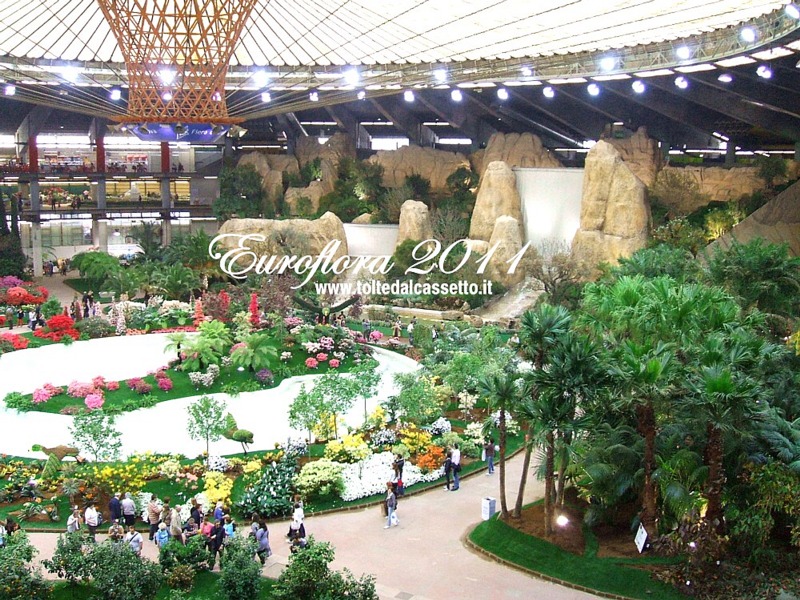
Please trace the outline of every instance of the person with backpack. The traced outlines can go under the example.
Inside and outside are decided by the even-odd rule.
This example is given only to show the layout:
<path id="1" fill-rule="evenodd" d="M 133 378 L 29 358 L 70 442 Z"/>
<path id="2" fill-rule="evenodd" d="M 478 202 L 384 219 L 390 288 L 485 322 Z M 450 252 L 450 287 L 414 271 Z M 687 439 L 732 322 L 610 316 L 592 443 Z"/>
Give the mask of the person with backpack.
<path id="1" fill-rule="evenodd" d="M 143 545 L 143 538 L 141 534 L 134 529 L 136 528 L 132 525 L 128 527 L 128 532 L 123 540 L 127 543 L 131 549 L 137 556 L 141 556 Z"/>
<path id="2" fill-rule="evenodd" d="M 457 443 L 453 445 L 451 456 L 453 479 L 453 486 L 450 491 L 457 491 L 460 487 L 459 474 L 461 470 L 461 453 Z"/>
<path id="3" fill-rule="evenodd" d="M 448 449 L 443 465 L 446 480 L 446 484 L 443 489 L 446 491 L 450 491 L 451 482 L 452 464 L 452 451 Z"/>

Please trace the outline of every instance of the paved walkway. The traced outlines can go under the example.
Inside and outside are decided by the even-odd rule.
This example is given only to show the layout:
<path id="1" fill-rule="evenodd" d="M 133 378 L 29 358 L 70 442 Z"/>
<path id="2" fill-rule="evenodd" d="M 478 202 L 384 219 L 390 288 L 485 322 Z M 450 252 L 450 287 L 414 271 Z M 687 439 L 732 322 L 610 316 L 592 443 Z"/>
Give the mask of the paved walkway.
<path id="1" fill-rule="evenodd" d="M 486 496 L 498 496 L 498 476 L 489 477 L 479 474 L 464 481 L 459 492 L 446 492 L 439 488 L 400 500 L 398 514 L 401 524 L 388 530 L 383 529 L 385 521 L 377 507 L 306 518 L 306 529 L 315 539 L 331 542 L 337 551 L 333 567 L 339 569 L 346 567 L 358 576 L 365 573 L 375 575 L 381 600 L 509 600 L 513 599 L 584 600 L 594 596 L 552 584 L 498 564 L 468 550 L 462 540 L 467 530 L 480 521 L 481 499 Z M 284 536 L 288 527 L 287 523 L 271 525 L 272 555 L 263 571 L 266 576 L 276 578 L 288 560 L 289 548 Z M 31 534 L 32 541 L 40 551 L 39 560 L 50 557 L 56 542 L 56 534 Z M 509 462 L 509 505 L 513 506 L 522 460 L 521 454 Z M 526 503 L 541 496 L 544 485 L 532 478 L 526 490 Z M 155 560 L 158 556 L 154 544 L 146 542 L 144 556 Z"/>

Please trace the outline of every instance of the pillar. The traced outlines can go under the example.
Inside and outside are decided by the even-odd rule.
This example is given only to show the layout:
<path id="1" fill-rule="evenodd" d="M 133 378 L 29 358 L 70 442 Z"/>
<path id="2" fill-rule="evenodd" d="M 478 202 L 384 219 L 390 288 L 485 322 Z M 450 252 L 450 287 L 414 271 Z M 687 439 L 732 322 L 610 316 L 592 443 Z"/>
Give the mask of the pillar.
<path id="1" fill-rule="evenodd" d="M 31 238 L 32 248 L 33 270 L 34 277 L 43 277 L 43 254 L 42 249 L 41 226 L 40 222 L 35 218 L 31 224 Z"/>
<path id="2" fill-rule="evenodd" d="M 38 173 L 39 169 L 38 152 L 38 148 L 36 140 L 36 135 L 30 135 L 28 141 L 28 158 L 29 162 L 28 167 L 29 172 Z"/>
<path id="3" fill-rule="evenodd" d="M 736 142 L 732 139 L 728 140 L 726 150 L 724 164 L 727 166 L 731 166 L 735 165 L 736 159 Z"/>
<path id="4" fill-rule="evenodd" d="M 168 211 L 172 208 L 171 203 L 171 198 L 170 181 L 169 177 L 162 177 L 160 180 L 160 189 L 162 204 L 162 209 Z"/>
<path id="5" fill-rule="evenodd" d="M 96 198 L 97 208 L 102 210 L 106 209 L 106 182 L 105 178 L 100 178 L 97 182 Z"/>
<path id="6" fill-rule="evenodd" d="M 161 230 L 162 238 L 161 242 L 163 247 L 168 246 L 171 242 L 172 237 L 171 232 L 171 220 L 169 217 L 169 213 L 165 213 L 166 217 L 162 219 Z"/>
<path id="7" fill-rule="evenodd" d="M 169 143 L 163 140 L 160 145 L 161 163 L 161 173 L 169 173 L 171 165 L 170 164 L 170 154 Z"/>
<path id="8" fill-rule="evenodd" d="M 104 219 L 98 219 L 96 218 L 92 220 L 92 244 L 100 250 L 104 252 L 108 252 L 108 222 Z"/>
<path id="9" fill-rule="evenodd" d="M 30 194 L 31 210 L 38 213 L 41 209 L 40 188 L 38 179 L 33 178 L 31 181 L 29 186 Z"/>
<path id="10" fill-rule="evenodd" d="M 106 172 L 106 159 L 104 141 L 104 136 L 98 136 L 95 141 L 96 146 L 96 171 L 102 173 Z"/>

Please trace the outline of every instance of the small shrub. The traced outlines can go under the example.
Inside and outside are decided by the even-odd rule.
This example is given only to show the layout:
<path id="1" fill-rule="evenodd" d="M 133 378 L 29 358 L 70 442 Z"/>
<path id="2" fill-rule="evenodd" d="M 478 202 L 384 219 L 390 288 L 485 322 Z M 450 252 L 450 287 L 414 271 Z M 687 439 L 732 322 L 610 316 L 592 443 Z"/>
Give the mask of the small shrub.
<path id="1" fill-rule="evenodd" d="M 165 582 L 170 589 L 188 592 L 192 590 L 195 574 L 191 567 L 184 565 L 178 565 L 167 572 L 165 578 Z"/>
<path id="2" fill-rule="evenodd" d="M 18 392 L 9 392 L 4 398 L 4 402 L 8 408 L 9 408 L 21 411 L 28 411 L 34 409 L 34 402 L 29 396 L 25 396 Z"/>
<path id="3" fill-rule="evenodd" d="M 161 570 L 157 564 L 137 557 L 126 543 L 121 545 L 107 542 L 95 545 L 87 558 L 94 585 L 102 594 L 103 600 L 150 600 L 154 599 L 162 582 Z"/>
<path id="4" fill-rule="evenodd" d="M 170 541 L 161 548 L 159 554 L 159 563 L 163 571 L 167 573 L 172 571 L 179 567 L 187 567 L 193 572 L 210 570 L 211 561 L 211 552 L 207 549 L 204 536 L 196 536 L 189 539 L 186 546 L 176 541 Z"/>
<path id="5" fill-rule="evenodd" d="M 303 498 L 309 499 L 334 495 L 339 496 L 344 490 L 344 482 L 342 476 L 342 466 L 325 459 L 308 463 L 304 466 L 295 481 L 295 487 Z"/>
<path id="6" fill-rule="evenodd" d="M 256 600 L 259 595 L 261 583 L 261 569 L 259 563 L 253 560 L 256 549 L 255 539 L 235 536 L 225 548 L 225 558 L 222 564 L 222 571 L 219 583 L 220 596 L 228 600 Z"/>

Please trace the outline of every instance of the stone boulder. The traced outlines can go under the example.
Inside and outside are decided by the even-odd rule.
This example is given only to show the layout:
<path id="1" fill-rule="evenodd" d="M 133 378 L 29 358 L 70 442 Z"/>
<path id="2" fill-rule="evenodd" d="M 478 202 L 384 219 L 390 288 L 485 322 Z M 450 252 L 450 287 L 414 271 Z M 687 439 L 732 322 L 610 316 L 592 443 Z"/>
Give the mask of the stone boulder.
<path id="1" fill-rule="evenodd" d="M 632 172 L 648 187 L 652 186 L 659 171 L 663 164 L 662 154 L 658 146 L 657 140 L 649 138 L 645 127 L 639 127 L 633 135 L 623 138 L 615 138 L 609 127 L 603 135 L 602 139 L 615 147 Z"/>
<path id="2" fill-rule="evenodd" d="M 685 214 L 688 214 L 706 205 L 706 201 L 728 201 L 736 199 L 764 188 L 764 181 L 757 176 L 758 167 L 734 167 L 730 168 L 718 167 L 688 166 L 682 168 L 667 166 L 662 171 L 678 171 L 685 176 L 689 176 L 698 184 L 700 191 L 705 197 L 705 201 L 697 205 L 677 206 L 668 207 Z"/>
<path id="3" fill-rule="evenodd" d="M 332 261 L 349 253 L 343 223 L 334 213 L 327 212 L 317 220 L 293 219 L 278 220 L 264 219 L 232 219 L 223 223 L 219 230 L 219 234 L 237 234 L 241 235 L 258 234 L 265 236 L 265 242 L 248 241 L 246 244 L 259 256 L 318 255 L 332 239 L 340 242 L 337 251 L 331 258 Z M 233 248 L 238 246 L 239 238 L 229 237 L 221 241 L 221 248 Z"/>
<path id="4" fill-rule="evenodd" d="M 356 148 L 353 139 L 345 133 L 337 132 L 323 144 L 320 144 L 318 138 L 309 136 L 300 137 L 296 140 L 295 149 L 295 155 L 300 165 L 304 165 L 312 161 L 317 158 L 324 160 L 328 160 L 336 167 L 341 159 L 345 157 L 356 159 Z"/>
<path id="5" fill-rule="evenodd" d="M 543 145 L 539 137 L 529 132 L 520 134 L 514 133 L 505 134 L 497 132 L 491 136 L 485 150 L 475 153 L 471 158 L 476 170 L 482 177 L 485 169 L 493 162 L 498 161 L 504 162 L 510 167 L 541 168 L 559 168 L 563 167 L 562 163 L 547 149 Z"/>
<path id="6" fill-rule="evenodd" d="M 284 204 L 288 214 L 305 216 L 315 214 L 319 210 L 320 198 L 330 191 L 329 186 L 325 185 L 322 181 L 312 181 L 306 188 L 298 188 L 292 187 L 288 188 L 284 196 Z M 310 207 L 305 211 L 307 215 L 302 215 L 299 204 L 300 199 L 304 197 L 310 199 Z"/>
<path id="7" fill-rule="evenodd" d="M 483 327 L 484 323 L 483 317 L 476 315 L 467 314 L 463 316 L 463 320 L 469 323 L 471 327 L 479 328 Z"/>
<path id="8" fill-rule="evenodd" d="M 593 269 L 601 262 L 616 263 L 617 259 L 629 256 L 646 245 L 650 218 L 650 210 L 645 186 L 624 161 L 614 146 L 601 140 L 591 149 L 586 158 L 581 210 L 580 227 L 573 240 L 572 248 L 573 258 Z"/>
<path id="9" fill-rule="evenodd" d="M 506 162 L 496 161 L 488 164 L 481 179 L 471 221 L 469 238 L 490 241 L 497 219 L 501 216 L 505 215 L 515 218 L 518 223 L 522 223 L 521 200 L 516 187 L 516 176 Z"/>
<path id="10" fill-rule="evenodd" d="M 447 189 L 446 181 L 448 176 L 460 167 L 470 168 L 469 160 L 462 154 L 411 145 L 390 151 L 379 151 L 367 160 L 372 163 L 381 165 L 384 169 L 383 176 L 383 185 L 387 187 L 396 188 L 404 185 L 406 177 L 413 174 L 419 175 L 431 181 L 431 189 L 435 191 L 442 191 Z"/>
<path id="11" fill-rule="evenodd" d="M 297 161 L 293 156 L 268 154 L 256 151 L 252 151 L 242 156 L 238 162 L 238 166 L 252 164 L 262 178 L 262 186 L 270 199 L 276 199 L 283 193 L 283 172 L 298 173 L 299 169 Z"/>
<path id="12" fill-rule="evenodd" d="M 406 240 L 413 240 L 422 241 L 434 238 L 430 217 L 429 209 L 423 202 L 412 200 L 408 200 L 403 203 L 400 211 L 399 230 L 396 247 Z"/>
<path id="13" fill-rule="evenodd" d="M 496 246 L 496 250 L 489 262 L 486 272 L 490 279 L 498 281 L 508 288 L 524 279 L 524 269 L 518 266 L 513 274 L 508 273 L 509 266 L 507 262 L 523 248 L 522 227 L 516 218 L 506 215 L 497 218 L 489 244 L 490 248 Z"/>
<path id="14" fill-rule="evenodd" d="M 372 224 L 372 215 L 369 213 L 364 213 L 352 220 L 352 224 Z"/>

